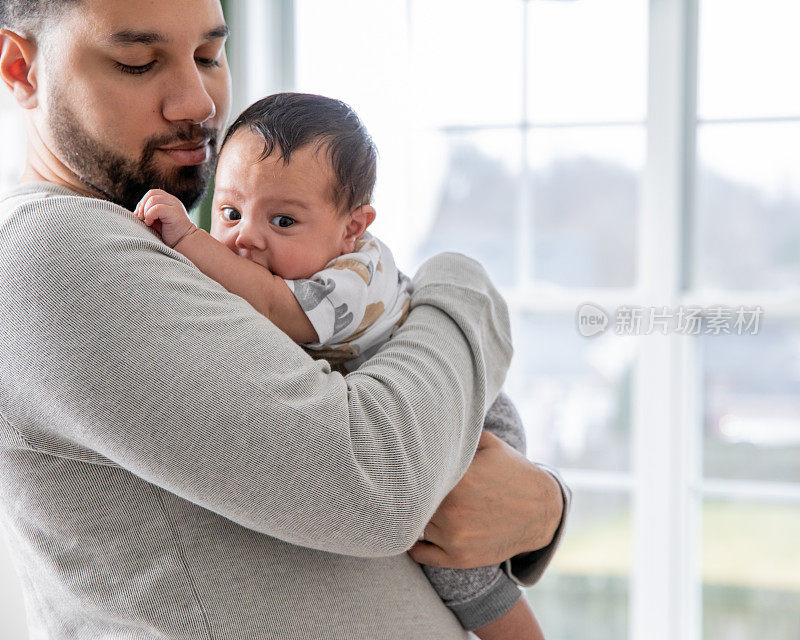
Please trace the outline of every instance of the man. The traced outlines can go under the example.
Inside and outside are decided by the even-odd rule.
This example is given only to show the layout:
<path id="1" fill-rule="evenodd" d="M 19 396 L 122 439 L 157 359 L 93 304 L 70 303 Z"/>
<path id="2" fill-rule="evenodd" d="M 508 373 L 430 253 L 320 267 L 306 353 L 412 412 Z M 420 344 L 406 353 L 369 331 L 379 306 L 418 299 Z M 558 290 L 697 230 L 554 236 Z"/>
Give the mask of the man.
<path id="1" fill-rule="evenodd" d="M 480 435 L 484 414 L 501 387 L 511 354 L 506 309 L 477 263 L 453 254 L 434 258 L 419 271 L 408 321 L 383 351 L 346 379 L 311 359 L 256 311 L 205 276 L 136 221 L 129 211 L 149 187 L 175 192 L 189 208 L 204 192 L 229 106 L 229 76 L 223 47 L 227 33 L 218 0 L 6 0 L 1 7 L 0 74 L 25 113 L 29 143 L 23 183 L 0 201 L 0 511 L 27 599 L 32 638 L 463 638 L 465 634 L 413 561 L 458 568 L 502 562 L 520 584 L 532 584 L 547 564 L 559 537 L 569 493 L 550 476 L 489 434 Z M 514 420 L 513 410 L 501 395 L 495 412 Z"/>

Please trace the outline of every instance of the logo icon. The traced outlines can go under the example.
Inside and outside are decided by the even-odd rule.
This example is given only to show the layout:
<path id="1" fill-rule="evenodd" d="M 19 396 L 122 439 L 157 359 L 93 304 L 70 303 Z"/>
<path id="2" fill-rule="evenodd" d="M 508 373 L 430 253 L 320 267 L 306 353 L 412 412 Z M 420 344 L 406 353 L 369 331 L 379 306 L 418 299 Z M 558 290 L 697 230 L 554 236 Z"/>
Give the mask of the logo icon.
<path id="1" fill-rule="evenodd" d="M 576 318 L 578 332 L 585 337 L 592 337 L 602 333 L 607 329 L 609 322 L 609 317 L 605 310 L 598 306 L 592 303 L 584 303 L 577 309 Z"/>

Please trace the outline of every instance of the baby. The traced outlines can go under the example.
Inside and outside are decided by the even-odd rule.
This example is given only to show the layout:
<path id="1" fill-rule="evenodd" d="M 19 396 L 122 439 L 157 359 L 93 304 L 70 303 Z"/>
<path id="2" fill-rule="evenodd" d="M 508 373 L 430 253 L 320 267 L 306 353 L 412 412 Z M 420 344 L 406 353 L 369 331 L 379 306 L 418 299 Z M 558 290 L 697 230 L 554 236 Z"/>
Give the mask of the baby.
<path id="1" fill-rule="evenodd" d="M 366 231 L 377 215 L 370 204 L 376 177 L 376 151 L 371 138 L 352 109 L 342 102 L 316 95 L 285 93 L 264 98 L 246 109 L 229 128 L 222 143 L 215 180 L 210 235 L 194 226 L 179 199 L 161 190 L 150 190 L 138 204 L 134 215 L 159 232 L 164 242 L 189 259 L 204 273 L 243 298 L 314 357 L 326 359 L 340 373 L 348 373 L 377 352 L 409 314 L 410 280 L 398 270 L 387 246 Z M 460 570 L 422 566 L 433 587 L 466 629 L 473 630 L 482 640 L 543 638 L 529 605 L 512 580 L 497 566 Z M 524 453 L 524 434 L 491 429 Z"/>

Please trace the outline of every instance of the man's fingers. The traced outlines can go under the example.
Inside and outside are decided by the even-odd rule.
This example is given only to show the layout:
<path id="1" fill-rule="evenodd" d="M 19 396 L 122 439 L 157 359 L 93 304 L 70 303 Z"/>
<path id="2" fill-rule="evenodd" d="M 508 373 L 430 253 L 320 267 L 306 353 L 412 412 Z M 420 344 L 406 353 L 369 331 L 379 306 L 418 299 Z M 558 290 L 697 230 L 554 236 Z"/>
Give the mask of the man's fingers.
<path id="1" fill-rule="evenodd" d="M 497 445 L 498 442 L 502 442 L 500 438 L 499 438 L 489 431 L 485 429 L 482 429 L 477 448 L 479 450 L 493 445 Z"/>
<path id="2" fill-rule="evenodd" d="M 423 541 L 419 541 L 408 552 L 412 559 L 419 563 L 426 564 L 432 566 L 458 569 L 471 568 L 479 565 L 467 562 L 463 559 L 448 553 L 442 548 L 435 544 Z"/>
<path id="3" fill-rule="evenodd" d="M 441 529 L 435 522 L 429 521 L 425 527 L 423 533 L 423 537 L 425 541 L 435 544 L 440 545 L 444 542 Z"/>
<path id="4" fill-rule="evenodd" d="M 447 559 L 447 554 L 441 548 L 434 544 L 427 542 L 417 542 L 408 552 L 415 562 L 432 566 L 440 567 L 444 566 Z"/>

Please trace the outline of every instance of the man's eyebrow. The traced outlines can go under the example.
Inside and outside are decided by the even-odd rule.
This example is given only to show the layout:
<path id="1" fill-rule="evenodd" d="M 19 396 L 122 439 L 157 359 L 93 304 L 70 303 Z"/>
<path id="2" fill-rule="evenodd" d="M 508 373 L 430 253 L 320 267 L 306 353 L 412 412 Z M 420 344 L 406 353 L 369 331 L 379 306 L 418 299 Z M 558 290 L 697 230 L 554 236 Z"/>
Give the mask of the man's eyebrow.
<path id="1" fill-rule="evenodd" d="M 116 32 L 110 36 L 109 40 L 111 44 L 120 45 L 126 45 L 141 44 L 150 45 L 166 41 L 165 36 L 157 32 L 139 31 L 129 29 Z"/>
<path id="2" fill-rule="evenodd" d="M 108 40 L 113 44 L 118 45 L 129 45 L 140 44 L 149 45 L 166 42 L 167 38 L 161 33 L 150 31 L 139 31 L 131 29 L 126 29 L 113 33 Z M 203 34 L 203 39 L 207 41 L 228 37 L 230 32 L 227 25 L 223 24 L 210 30 Z"/>
<path id="3" fill-rule="evenodd" d="M 204 40 L 212 40 L 220 38 L 228 38 L 230 31 L 227 25 L 223 24 L 210 30 L 204 34 Z"/>

